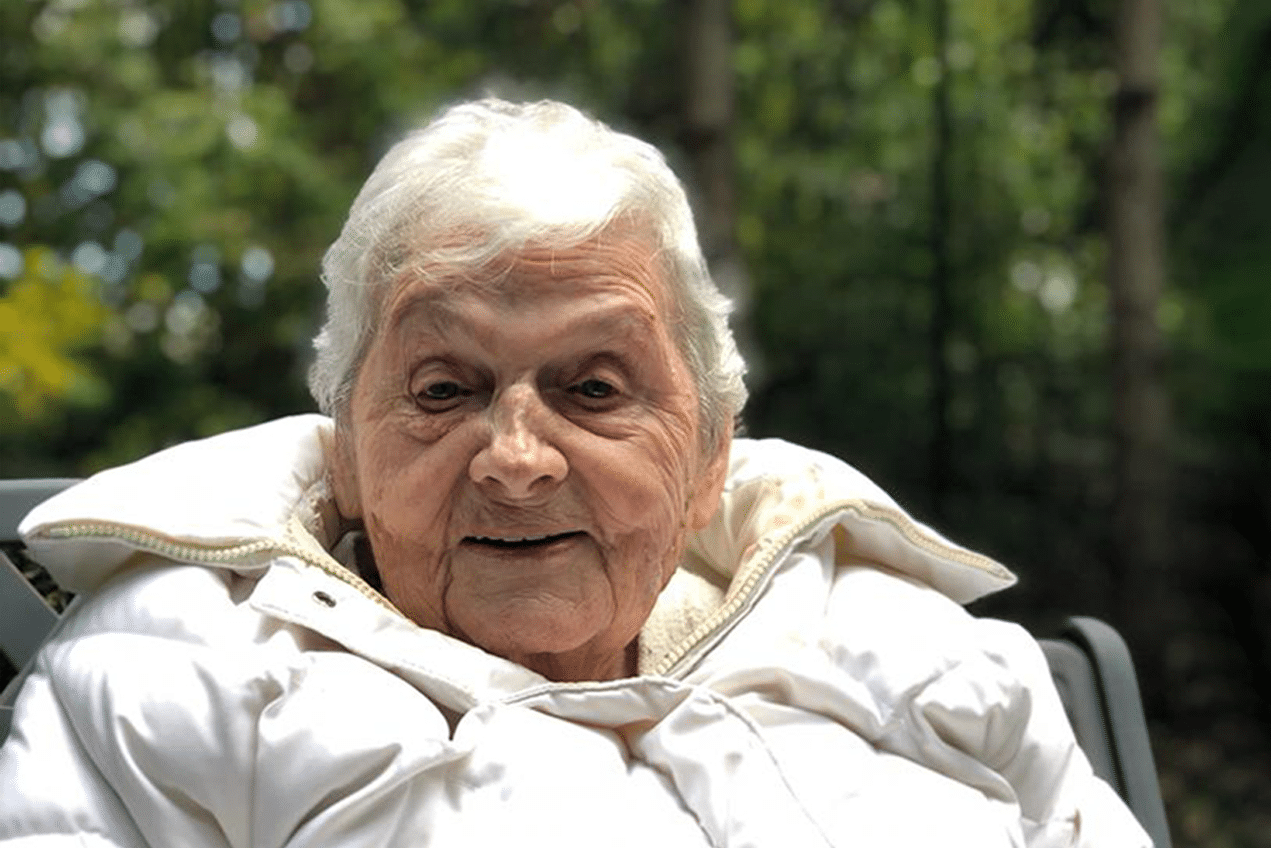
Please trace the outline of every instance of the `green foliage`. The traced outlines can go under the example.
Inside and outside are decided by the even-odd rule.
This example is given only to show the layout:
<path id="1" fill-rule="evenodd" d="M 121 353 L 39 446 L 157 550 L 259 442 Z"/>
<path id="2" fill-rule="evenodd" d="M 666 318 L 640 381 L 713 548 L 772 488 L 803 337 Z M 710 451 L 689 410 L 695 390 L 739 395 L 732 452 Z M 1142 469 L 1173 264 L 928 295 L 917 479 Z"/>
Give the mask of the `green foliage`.
<path id="1" fill-rule="evenodd" d="M 5 236 L 16 246 L 48 245 L 97 285 L 113 316 L 82 368 L 106 387 L 100 444 L 134 444 L 138 420 L 184 422 L 156 437 L 161 443 L 205 430 L 183 395 L 211 382 L 238 421 L 307 407 L 299 382 L 320 305 L 315 265 L 369 164 L 395 135 L 445 100 L 493 86 L 513 94 L 566 96 L 651 136 L 678 158 L 677 19 L 655 0 L 557 3 L 409 2 L 402 0 L 195 0 L 170 6 L 133 0 L 7 3 L 3 10 L 3 184 L 27 210 Z M 1103 268 L 1099 170 L 1112 86 L 1106 21 L 1066 5 L 1016 0 L 950 4 L 949 43 L 936 45 L 930 5 L 894 2 L 804 3 L 740 0 L 735 4 L 739 237 L 754 284 L 748 311 L 757 369 L 751 429 L 795 434 L 892 474 L 920 502 L 926 474 L 912 448 L 928 439 L 931 219 L 934 90 L 944 77 L 951 105 L 949 242 L 956 301 L 946 358 L 954 381 L 951 416 L 969 479 L 1035 472 L 1067 444 L 1086 444 L 1077 473 L 1099 463 L 1107 403 L 1088 388 L 1103 369 Z M 1271 306 L 1263 285 L 1265 145 L 1248 144 L 1180 219 L 1179 287 L 1168 312 L 1177 340 L 1222 362 L 1262 370 L 1271 355 L 1260 327 Z M 1241 108 L 1229 92 L 1247 75 L 1258 16 L 1247 3 L 1224 2 L 1175 9 L 1164 71 L 1162 113 L 1173 172 L 1181 179 L 1223 151 L 1223 116 Z M 982 434 L 1015 433 L 994 458 Z M 122 449 L 86 453 L 94 464 L 127 458 Z M 1251 44 L 1245 52 L 1213 49 L 1223 41 Z"/>
<path id="2" fill-rule="evenodd" d="M 79 406 L 101 402 L 105 388 L 75 355 L 99 341 L 108 313 L 99 300 L 92 279 L 59 260 L 49 248 L 31 247 L 24 252 L 22 273 L 0 296 L 0 427 L 8 429 L 41 422 L 55 405 Z"/>
<path id="3" fill-rule="evenodd" d="M 992 479 L 1032 472 L 1057 448 L 1049 430 L 1037 426 L 1048 405 L 1021 399 L 1062 364 L 1092 372 L 1101 364 L 1103 340 L 1102 252 L 1092 234 L 1091 210 L 1097 205 L 1092 159 L 1105 137 L 1111 78 L 1106 67 L 1035 43 L 1033 8 L 1022 2 L 950 4 L 949 41 L 942 49 L 934 42 L 931 16 L 898 3 L 806 6 L 794 16 L 785 4 L 755 0 L 739 5 L 738 81 L 743 125 L 739 154 L 744 196 L 740 232 L 755 282 L 753 311 L 763 362 L 762 387 L 749 419 L 757 430 L 793 433 L 889 473 L 915 503 L 925 502 L 926 462 L 914 462 L 914 449 L 930 438 L 928 331 L 931 313 L 931 214 L 935 87 L 946 73 L 953 128 L 948 158 L 952 209 L 948 241 L 954 279 L 955 321 L 946 355 L 954 380 L 954 434 L 973 459 L 956 458 L 962 475 Z M 1097 438 L 1106 404 L 1081 390 L 1070 426 L 1078 443 Z M 1014 432 L 1008 453 L 980 451 L 986 433 Z"/>
<path id="4" fill-rule="evenodd" d="M 68 406 L 60 435 L 26 414 L 8 444 L 36 450 L 25 467 L 45 467 L 49 456 L 75 456 L 64 471 L 82 473 L 215 428 L 307 408 L 302 376 L 322 303 L 316 262 L 335 234 L 359 182 L 387 143 L 447 99 L 492 87 L 516 95 L 557 94 L 614 114 L 664 115 L 667 85 L 647 85 L 649 64 L 664 58 L 644 45 L 647 34 L 673 52 L 671 33 L 657 2 L 627 2 L 619 9 L 592 3 L 409 3 L 398 0 L 198 0 L 169 5 L 130 0 L 19 1 L 2 9 L 4 89 L 0 93 L 0 190 L 23 208 L 3 237 L 18 247 L 47 244 L 81 275 L 98 280 L 102 301 L 113 315 L 82 371 L 108 392 L 94 410 Z M 21 457 L 6 462 L 8 474 L 24 469 Z"/>
<path id="5" fill-rule="evenodd" d="M 98 428 L 92 447 L 70 437 L 81 471 L 149 449 L 135 434 L 153 431 L 156 445 L 208 430 L 207 421 L 248 420 L 308 407 L 300 381 L 321 304 L 315 268 L 363 174 L 388 142 L 444 100 L 493 87 L 514 95 L 565 95 L 655 139 L 679 162 L 678 20 L 659 2 L 406 2 L 402 0 L 193 0 L 172 6 L 132 0 L 5 3 L 2 111 L 6 154 L 0 189 L 19 195 L 26 211 L 5 236 L 15 246 L 48 245 L 97 286 L 112 315 L 80 366 L 108 395 L 93 408 L 70 407 L 83 432 Z M 1099 170 L 1112 88 L 1107 27 L 1099 10 L 1027 0 L 950 3 L 948 43 L 935 43 L 931 4 L 736 1 L 738 236 L 753 282 L 748 311 L 757 391 L 748 417 L 752 431 L 787 433 L 851 456 L 922 504 L 927 466 L 913 452 L 930 438 L 931 215 L 934 93 L 942 78 L 947 82 L 953 129 L 948 150 L 953 313 L 945 358 L 950 372 L 957 473 L 974 490 L 1006 476 L 1036 487 L 1047 467 L 1080 477 L 1104 467 L 1107 400 L 1091 389 L 1103 371 L 1104 302 Z M 1168 309 L 1176 340 L 1216 361 L 1262 370 L 1271 354 L 1260 326 L 1268 311 L 1260 185 L 1266 144 L 1248 146 L 1179 218 L 1178 287 Z M 1163 75 L 1165 146 L 1179 183 L 1223 151 L 1221 127 L 1250 64 L 1216 44 L 1251 42 L 1259 16 L 1237 0 L 1175 9 Z M 190 401 L 211 386 L 222 403 Z"/>

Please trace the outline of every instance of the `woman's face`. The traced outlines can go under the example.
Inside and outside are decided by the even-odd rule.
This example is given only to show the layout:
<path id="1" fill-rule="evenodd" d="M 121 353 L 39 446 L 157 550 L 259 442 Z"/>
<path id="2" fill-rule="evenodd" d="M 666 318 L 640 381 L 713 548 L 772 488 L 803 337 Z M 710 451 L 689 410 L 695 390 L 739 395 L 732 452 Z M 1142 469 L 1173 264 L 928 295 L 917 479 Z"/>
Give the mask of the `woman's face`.
<path id="1" fill-rule="evenodd" d="M 387 596 L 411 619 L 560 680 L 607 679 L 630 674 L 633 642 L 681 556 L 687 531 L 707 523 L 717 504 L 726 465 L 727 438 L 717 445 L 699 445 L 698 397 L 668 326 L 668 297 L 642 240 L 610 235 L 567 250 L 527 250 L 495 281 L 401 279 L 385 302 L 378 329 L 356 381 L 347 426 L 339 432 L 332 462 L 337 499 L 345 517 L 363 519 Z"/>

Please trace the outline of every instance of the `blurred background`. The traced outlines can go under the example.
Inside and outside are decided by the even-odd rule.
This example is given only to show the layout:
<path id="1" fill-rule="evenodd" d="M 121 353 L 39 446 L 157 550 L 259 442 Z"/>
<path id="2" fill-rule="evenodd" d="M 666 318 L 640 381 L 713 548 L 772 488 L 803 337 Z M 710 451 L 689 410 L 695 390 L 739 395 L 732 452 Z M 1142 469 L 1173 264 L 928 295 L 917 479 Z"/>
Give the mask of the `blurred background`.
<path id="1" fill-rule="evenodd" d="M 84 475 L 173 443 L 313 407 L 302 385 L 323 296 L 315 269 L 364 176 L 391 141 L 449 100 L 491 92 L 514 98 L 561 97 L 659 145 L 689 185 L 715 274 L 741 305 L 737 326 L 752 368 L 746 430 L 825 448 L 862 468 L 920 517 L 1017 569 L 1022 585 L 973 609 L 1047 631 L 1069 613 L 1101 615 L 1124 632 L 1137 658 L 1176 846 L 1271 846 L 1271 44 L 1271 5 L 1261 0 L 1059 0 L 239 0 L 4 0 L 0 19 L 0 476 Z"/>

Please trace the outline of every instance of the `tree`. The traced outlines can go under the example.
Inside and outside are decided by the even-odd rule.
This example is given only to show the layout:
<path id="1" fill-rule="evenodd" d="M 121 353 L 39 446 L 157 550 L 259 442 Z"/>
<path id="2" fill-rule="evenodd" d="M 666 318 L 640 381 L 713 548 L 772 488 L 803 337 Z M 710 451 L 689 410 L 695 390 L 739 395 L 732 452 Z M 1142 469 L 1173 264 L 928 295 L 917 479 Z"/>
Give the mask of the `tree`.
<path id="1" fill-rule="evenodd" d="M 954 285 L 950 239 L 951 176 L 949 172 L 953 141 L 950 110 L 949 15 L 948 0 L 932 0 L 933 36 L 937 78 L 932 86 L 931 205 L 929 232 L 931 259 L 931 301 L 928 348 L 931 390 L 929 413 L 932 431 L 928 447 L 929 499 L 934 519 L 942 518 L 952 479 L 952 456 L 955 450 L 949 416 L 952 389 L 948 350 L 955 320 L 952 291 Z"/>
<path id="2" fill-rule="evenodd" d="M 1148 640 L 1168 610 L 1171 559 L 1176 543 L 1169 511 L 1171 493 L 1170 418 L 1165 369 L 1165 344 L 1158 318 L 1165 278 L 1162 191 L 1157 118 L 1162 11 L 1158 0 L 1123 0 L 1118 17 L 1115 60 L 1118 85 L 1115 97 L 1109 190 L 1108 238 L 1113 405 L 1117 455 L 1114 539 L 1123 619 L 1137 636 Z"/>
<path id="3" fill-rule="evenodd" d="M 743 302 L 747 294 L 746 274 L 736 243 L 737 198 L 734 150 L 734 118 L 735 110 L 731 7 L 729 0 L 693 0 L 682 5 L 681 53 L 685 69 L 683 93 L 683 144 L 690 162 L 697 197 L 696 213 L 703 249 L 715 278 L 727 294 Z"/>

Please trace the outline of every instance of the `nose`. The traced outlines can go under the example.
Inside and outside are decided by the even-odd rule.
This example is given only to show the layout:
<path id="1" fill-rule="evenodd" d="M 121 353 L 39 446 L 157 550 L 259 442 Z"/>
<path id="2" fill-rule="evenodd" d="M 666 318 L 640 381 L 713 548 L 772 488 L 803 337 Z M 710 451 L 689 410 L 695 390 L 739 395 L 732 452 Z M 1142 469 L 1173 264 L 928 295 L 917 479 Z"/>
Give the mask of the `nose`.
<path id="1" fill-rule="evenodd" d="M 549 493 L 568 474 L 568 464 L 564 455 L 545 436 L 544 431 L 549 413 L 534 387 L 517 384 L 496 395 L 488 412 L 489 434 L 485 443 L 471 460 L 469 467 L 470 478 L 493 497 L 515 501 L 531 500 Z"/>

